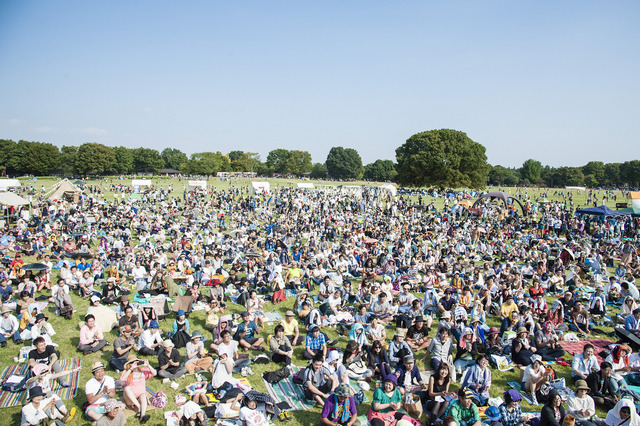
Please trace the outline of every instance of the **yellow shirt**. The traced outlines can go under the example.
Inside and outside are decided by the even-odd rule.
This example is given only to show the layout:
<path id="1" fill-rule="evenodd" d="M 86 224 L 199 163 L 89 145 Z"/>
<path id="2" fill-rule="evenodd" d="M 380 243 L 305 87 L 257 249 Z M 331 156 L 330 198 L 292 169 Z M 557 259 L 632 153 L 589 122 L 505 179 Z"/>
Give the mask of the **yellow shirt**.
<path id="1" fill-rule="evenodd" d="M 503 303 L 501 307 L 501 315 L 506 318 L 510 319 L 513 312 L 518 312 L 518 308 L 517 304 L 513 303 L 512 302 L 509 306 L 507 303 Z"/>
<path id="2" fill-rule="evenodd" d="M 299 322 L 295 319 L 293 319 L 290 323 L 285 320 L 282 321 L 281 324 L 284 328 L 284 334 L 287 335 L 295 335 L 296 326 Z"/>

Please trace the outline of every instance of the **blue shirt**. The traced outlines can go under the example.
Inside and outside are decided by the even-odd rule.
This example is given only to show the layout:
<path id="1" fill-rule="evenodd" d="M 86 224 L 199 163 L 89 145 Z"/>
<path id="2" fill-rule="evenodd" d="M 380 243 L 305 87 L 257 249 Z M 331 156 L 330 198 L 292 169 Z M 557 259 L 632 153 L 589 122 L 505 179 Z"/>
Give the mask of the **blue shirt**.
<path id="1" fill-rule="evenodd" d="M 326 344 L 326 341 L 324 335 L 325 334 L 319 333 L 318 338 L 313 338 L 313 333 L 309 333 L 306 338 L 306 348 L 315 351 L 319 350 L 323 347 L 321 346 Z"/>
<path id="2" fill-rule="evenodd" d="M 628 315 L 625 319 L 624 327 L 626 331 L 631 332 L 631 330 L 636 329 L 640 329 L 640 320 L 636 320 L 634 315 L 632 314 Z"/>
<path id="3" fill-rule="evenodd" d="M 257 326 L 255 322 L 253 321 L 249 321 L 248 325 L 243 322 L 239 324 L 236 334 L 239 337 L 240 334 L 245 333 L 243 339 L 250 339 L 254 338 L 254 335 L 257 330 Z"/>

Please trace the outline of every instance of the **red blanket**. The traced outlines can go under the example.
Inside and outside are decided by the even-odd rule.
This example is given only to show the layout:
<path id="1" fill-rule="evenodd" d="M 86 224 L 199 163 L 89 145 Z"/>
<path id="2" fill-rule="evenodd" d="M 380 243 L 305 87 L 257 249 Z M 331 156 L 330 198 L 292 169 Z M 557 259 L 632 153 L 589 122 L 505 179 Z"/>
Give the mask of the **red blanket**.
<path id="1" fill-rule="evenodd" d="M 593 345 L 595 349 L 595 354 L 600 364 L 605 359 L 599 356 L 600 352 L 606 349 L 608 350 L 608 346 L 617 343 L 613 341 L 606 339 L 594 339 L 592 340 L 587 340 L 578 342 L 574 342 L 560 341 L 559 343 L 562 348 L 567 352 L 573 356 L 579 353 L 583 353 L 583 348 L 585 344 L 589 343 Z"/>

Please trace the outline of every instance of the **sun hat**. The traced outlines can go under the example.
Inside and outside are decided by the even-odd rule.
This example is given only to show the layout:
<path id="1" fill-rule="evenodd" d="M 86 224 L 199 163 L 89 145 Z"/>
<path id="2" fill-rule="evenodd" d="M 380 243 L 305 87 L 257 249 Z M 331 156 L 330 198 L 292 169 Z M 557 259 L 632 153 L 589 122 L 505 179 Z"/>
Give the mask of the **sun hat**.
<path id="1" fill-rule="evenodd" d="M 157 321 L 155 320 L 151 320 L 149 324 L 149 328 L 159 328 L 159 325 Z"/>
<path id="2" fill-rule="evenodd" d="M 132 354 L 131 354 L 127 357 L 127 361 L 125 364 L 125 369 L 127 369 L 131 363 L 138 362 L 136 361 L 141 361 L 136 355 Z"/>
<path id="3" fill-rule="evenodd" d="M 167 339 L 165 340 L 164 340 L 162 344 L 164 348 L 173 348 L 175 346 L 173 342 L 171 340 Z"/>
<path id="4" fill-rule="evenodd" d="M 479 317 L 477 316 L 473 316 L 470 323 L 472 324 L 475 323 L 479 323 L 480 321 Z"/>
<path id="5" fill-rule="evenodd" d="M 101 369 L 105 369 L 105 367 L 103 363 L 101 362 L 96 362 L 92 364 L 92 373 L 93 373 Z"/>
<path id="6" fill-rule="evenodd" d="M 96 296 L 97 295 L 93 295 L 90 297 L 90 301 L 93 303 L 98 302 L 100 301 L 100 297 Z"/>
<path id="7" fill-rule="evenodd" d="M 590 391 L 590 389 L 587 384 L 585 380 L 577 380 L 575 383 L 576 387 L 576 391 L 580 389 L 584 389 L 585 390 Z"/>
<path id="8" fill-rule="evenodd" d="M 537 354 L 533 354 L 530 359 L 532 364 L 538 361 L 542 362 L 542 358 L 541 356 Z"/>
<path id="9" fill-rule="evenodd" d="M 199 330 L 195 330 L 192 335 L 191 338 L 191 340 L 198 338 L 202 338 L 203 337 L 201 332 Z"/>
<path id="10" fill-rule="evenodd" d="M 529 333 L 529 331 L 526 327 L 522 326 L 518 328 L 517 334 L 525 333 Z"/>
<path id="11" fill-rule="evenodd" d="M 491 327 L 488 333 L 486 334 L 489 335 L 498 334 L 499 332 L 498 328 L 496 327 Z"/>
<path id="12" fill-rule="evenodd" d="M 28 399 L 31 400 L 36 397 L 39 396 L 43 396 L 45 395 L 41 387 L 39 386 L 35 386 L 30 389 Z"/>
<path id="13" fill-rule="evenodd" d="M 309 326 L 309 331 L 312 332 L 316 330 L 319 330 L 319 327 L 315 324 L 313 324 Z"/>
<path id="14" fill-rule="evenodd" d="M 181 309 L 177 311 L 176 316 L 178 316 L 185 315 L 185 311 Z"/>
<path id="15" fill-rule="evenodd" d="M 360 347 L 360 345 L 354 340 L 349 340 L 346 346 L 346 351 L 353 352 L 357 351 Z"/>
<path id="16" fill-rule="evenodd" d="M 441 319 L 450 319 L 451 317 L 451 313 L 448 311 L 445 311 L 443 314 L 442 312 Z"/>
<path id="17" fill-rule="evenodd" d="M 494 406 L 490 406 L 485 410 L 485 414 L 490 421 L 496 421 L 500 420 L 502 416 L 498 407 Z"/>
<path id="18" fill-rule="evenodd" d="M 0 310 L 0 314 L 11 313 L 12 311 L 12 309 L 8 306 L 4 305 L 6 306 L 3 306 L 1 312 Z"/>
<path id="19" fill-rule="evenodd" d="M 395 337 L 403 337 L 403 339 L 406 335 L 406 330 L 402 328 L 398 328 L 395 333 L 394 336 Z"/>
<path id="20" fill-rule="evenodd" d="M 112 411 L 118 408 L 120 408 L 120 403 L 114 398 L 109 398 L 104 404 L 104 412 L 107 413 Z"/>
<path id="21" fill-rule="evenodd" d="M 42 313 L 38 313 L 35 318 L 36 323 L 37 322 L 42 319 L 45 319 L 43 320 L 48 321 L 48 317 L 47 317 Z"/>
<path id="22" fill-rule="evenodd" d="M 417 315 L 419 316 L 416 316 L 415 320 L 416 324 L 418 322 L 424 322 L 424 317 L 422 315 Z"/>
<path id="23" fill-rule="evenodd" d="M 341 383 L 335 390 L 334 392 L 336 396 L 344 397 L 348 397 L 352 396 L 352 392 L 350 387 L 349 385 L 345 383 Z"/>
<path id="24" fill-rule="evenodd" d="M 409 355 L 404 356 L 403 361 L 403 363 L 407 363 L 415 360 L 413 355 L 409 354 Z"/>
<path id="25" fill-rule="evenodd" d="M 293 311 L 289 310 L 287 312 L 286 310 L 285 316 L 289 316 L 293 317 L 294 315 Z"/>
<path id="26" fill-rule="evenodd" d="M 49 371 L 49 367 L 47 364 L 41 363 L 36 363 L 36 365 L 32 368 L 32 372 L 34 376 L 38 376 L 43 373 Z"/>

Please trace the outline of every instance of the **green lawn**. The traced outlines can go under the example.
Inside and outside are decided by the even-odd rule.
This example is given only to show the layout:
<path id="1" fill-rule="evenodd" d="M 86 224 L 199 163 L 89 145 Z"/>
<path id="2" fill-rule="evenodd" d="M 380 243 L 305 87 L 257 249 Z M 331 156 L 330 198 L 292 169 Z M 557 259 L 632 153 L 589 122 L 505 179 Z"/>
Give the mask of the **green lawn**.
<path id="1" fill-rule="evenodd" d="M 86 356 L 76 351 L 79 330 L 78 323 L 82 321 L 88 305 L 87 301 L 73 295 L 74 305 L 77 311 L 72 320 L 68 321 L 55 316 L 52 306 L 47 314 L 57 334 L 53 340 L 59 344 L 63 358 L 81 357 L 83 368 L 80 377 L 80 387 L 74 400 L 66 402 L 68 408 L 74 406 L 79 409 L 85 400 L 84 385 L 91 377 L 90 365 L 97 360 L 107 364 L 111 354 L 111 350 Z M 507 381 L 519 381 L 518 371 L 502 372 L 493 370 L 493 384 L 490 392 L 492 396 L 500 396 L 507 388 Z M 156 379 L 150 379 L 147 384 L 154 390 L 164 390 L 169 396 L 170 402 L 165 410 L 174 409 L 173 397 L 179 392 L 184 392 L 184 387 L 195 380 L 193 376 L 187 376 L 177 380 L 181 387 L 176 392 Z M 308 412 L 293 412 L 294 420 L 292 424 L 306 425 L 317 424 L 319 420 L 320 407 L 316 407 Z M 274 364 L 252 366 L 256 374 L 248 378 L 253 387 L 260 391 L 266 391 L 261 376 L 262 372 L 275 369 Z M 10 341 L 7 348 L 0 350 L 0 367 L 5 367 L 14 363 L 12 357 L 17 356 L 18 348 Z M 208 184 L 219 189 L 248 185 L 249 180 L 232 180 L 223 182 L 218 179 L 211 179 Z M 190 316 L 191 328 L 202 330 L 204 335 L 210 338 L 210 334 L 204 329 L 204 311 L 197 311 Z M 294 298 L 288 298 L 287 301 L 276 306 L 266 302 L 265 311 L 277 310 L 283 317 L 286 311 L 293 308 Z M 182 185 L 187 180 L 169 179 L 153 180 L 166 188 L 170 183 L 176 191 L 175 196 L 182 196 Z M 20 416 L 20 406 L 2 410 L 9 424 L 19 424 Z M 164 410 L 153 409 L 148 413 L 152 416 L 150 424 L 160 425 L 165 423 L 162 415 Z M 339 338 L 338 347 L 344 348 L 348 339 L 344 336 L 339 336 L 334 328 L 325 329 L 331 339 Z M 171 329 L 175 316 L 172 314 L 160 323 L 161 329 L 165 332 Z M 558 376 L 570 380 L 570 368 L 555 365 Z M 302 366 L 306 364 L 301 355 L 304 348 L 298 346 L 295 350 L 295 363 Z M 38 189 L 43 185 L 48 188 L 54 183 L 54 179 L 40 179 L 32 184 Z M 528 189 L 533 196 L 546 191 L 550 200 L 559 199 L 551 190 Z M 290 186 L 296 184 L 294 180 L 271 179 L 272 185 Z M 594 336 L 606 338 L 613 329 L 601 326 Z M 272 333 L 276 324 L 268 324 L 261 334 L 265 338 Z M 77 425 L 90 423 L 78 414 L 70 424 Z M 244 308 L 238 305 L 230 305 L 228 310 L 232 313 L 240 313 Z M 113 200 L 111 192 L 107 190 L 107 182 L 101 181 L 106 192 L 104 196 L 109 201 Z M 359 414 L 367 414 L 370 404 L 362 404 L 359 408 Z M 524 402 L 523 411 L 539 411 L 539 407 L 532 407 Z M 106 338 L 111 342 L 118 336 L 113 330 Z M 111 182 L 130 184 L 129 178 L 121 181 L 112 178 Z M 491 318 L 488 325 L 499 325 L 496 319 Z M 442 207 L 442 198 L 437 198 L 435 206 Z M 392 336 L 394 328 L 391 324 L 387 336 Z M 111 371 L 107 373 L 115 378 L 115 373 Z M 152 365 L 157 365 L 157 360 L 152 360 Z M 367 394 L 372 400 L 372 390 Z M 26 257 L 25 262 L 35 261 Z M 89 181 L 89 184 L 96 184 L 98 181 Z M 600 417 L 606 414 L 599 410 Z M 432 338 L 435 334 L 435 328 L 431 333 Z M 129 423 L 137 424 L 132 418 Z M 459 386 L 453 385 L 452 391 Z M 56 270 L 53 279 L 58 275 Z M 184 347 L 181 352 L 184 357 Z M 426 202 L 432 201 L 427 197 Z M 336 181 L 329 184 L 338 184 Z"/>

